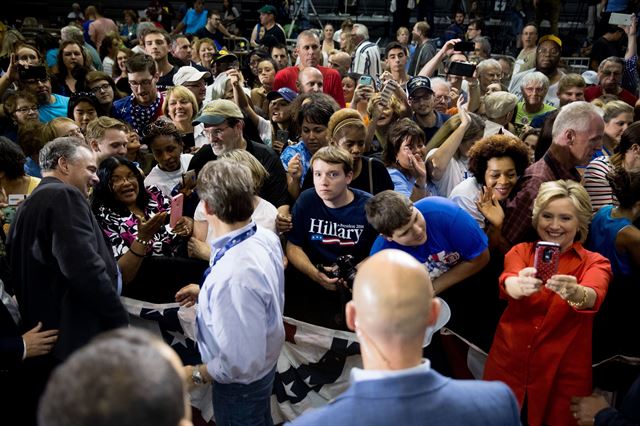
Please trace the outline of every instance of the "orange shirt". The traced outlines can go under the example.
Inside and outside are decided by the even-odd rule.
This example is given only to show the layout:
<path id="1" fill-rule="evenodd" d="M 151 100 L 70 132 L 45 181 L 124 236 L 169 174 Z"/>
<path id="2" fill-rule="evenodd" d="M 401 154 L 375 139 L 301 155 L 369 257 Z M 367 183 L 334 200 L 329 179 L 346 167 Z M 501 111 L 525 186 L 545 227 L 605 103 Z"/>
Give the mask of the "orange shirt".
<path id="1" fill-rule="evenodd" d="M 484 371 L 484 380 L 501 380 L 511 387 L 521 406 L 526 396 L 528 407 L 528 418 L 530 425 L 576 425 L 575 420 L 570 413 L 569 406 L 571 396 L 589 396 L 592 391 L 591 377 L 592 332 L 593 320 L 604 299 L 612 274 L 609 261 L 598 253 L 588 251 L 578 242 L 560 256 L 558 274 L 575 276 L 579 284 L 593 289 L 597 295 L 594 307 L 588 310 L 576 310 L 554 292 L 543 287 L 538 293 L 516 300 L 508 296 L 504 287 L 506 278 L 517 275 L 523 268 L 533 266 L 534 260 L 535 243 L 522 243 L 513 247 L 505 257 L 505 269 L 499 280 L 501 297 L 508 299 L 508 305 L 499 323 Z"/>

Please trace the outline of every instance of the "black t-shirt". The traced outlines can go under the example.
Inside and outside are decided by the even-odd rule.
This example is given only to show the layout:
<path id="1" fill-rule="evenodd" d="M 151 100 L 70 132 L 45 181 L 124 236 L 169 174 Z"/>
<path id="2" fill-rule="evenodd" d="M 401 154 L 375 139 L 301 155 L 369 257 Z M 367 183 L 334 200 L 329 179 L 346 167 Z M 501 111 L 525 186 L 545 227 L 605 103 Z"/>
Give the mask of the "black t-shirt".
<path id="1" fill-rule="evenodd" d="M 266 46 L 271 47 L 277 44 L 286 44 L 286 37 L 284 32 L 280 26 L 276 24 L 270 29 L 268 30 L 262 25 L 258 24 L 258 35 L 256 39 L 257 44 Z"/>
<path id="2" fill-rule="evenodd" d="M 287 187 L 286 173 L 279 158 L 272 149 L 263 144 L 248 140 L 246 150 L 254 156 L 265 168 L 269 174 L 259 194 L 259 196 L 270 202 L 276 207 L 289 204 L 289 199 Z M 199 149 L 191 160 L 188 169 L 193 170 L 199 173 L 206 163 L 218 159 L 212 149 L 211 145 L 205 145 Z"/>
<path id="3" fill-rule="evenodd" d="M 394 186 L 392 181 L 386 168 L 382 162 L 374 158 L 363 157 L 362 158 L 363 163 L 361 172 L 357 178 L 353 179 L 349 187 L 357 189 L 374 195 L 385 190 L 393 190 Z M 313 180 L 313 174 L 311 170 L 305 176 L 302 187 L 302 190 L 310 189 L 314 187 Z M 371 165 L 373 190 L 373 193 L 371 189 L 369 175 L 369 161 Z"/>
<path id="4" fill-rule="evenodd" d="M 173 87 L 174 85 L 173 81 L 173 77 L 179 69 L 181 67 L 177 66 L 174 66 L 170 72 L 162 76 L 158 79 L 157 85 L 159 86 L 166 87 Z"/>
<path id="5" fill-rule="evenodd" d="M 209 38 L 215 41 L 219 46 L 215 47 L 217 48 L 224 47 L 225 45 L 224 35 L 220 31 L 216 31 L 215 33 L 210 32 L 205 26 L 197 31 L 194 35 L 201 39 L 204 38 Z"/>

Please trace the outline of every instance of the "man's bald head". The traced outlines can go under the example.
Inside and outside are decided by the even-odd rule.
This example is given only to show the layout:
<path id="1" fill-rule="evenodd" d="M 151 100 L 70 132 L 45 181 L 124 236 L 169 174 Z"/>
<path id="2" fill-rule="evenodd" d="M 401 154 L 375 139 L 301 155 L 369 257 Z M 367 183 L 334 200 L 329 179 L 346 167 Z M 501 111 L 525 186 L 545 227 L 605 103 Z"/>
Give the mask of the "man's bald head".
<path id="1" fill-rule="evenodd" d="M 335 53 L 332 53 L 329 58 L 329 63 L 331 68 L 336 69 L 343 77 L 347 73 L 350 67 L 352 62 L 351 57 L 348 53 L 341 51 L 335 51 Z"/>
<path id="2" fill-rule="evenodd" d="M 430 278 L 424 266 L 408 254 L 402 251 L 389 249 L 381 251 L 368 259 L 359 267 L 353 286 L 353 300 L 347 305 L 347 320 L 349 327 L 357 331 L 362 331 L 379 345 L 396 346 L 407 345 L 420 348 L 428 326 L 435 324 L 439 311 L 439 302 L 433 298 L 433 290 Z"/>
<path id="3" fill-rule="evenodd" d="M 323 93 L 323 76 L 321 72 L 317 69 L 312 67 L 308 67 L 301 70 L 298 75 L 297 85 L 299 93 Z"/>

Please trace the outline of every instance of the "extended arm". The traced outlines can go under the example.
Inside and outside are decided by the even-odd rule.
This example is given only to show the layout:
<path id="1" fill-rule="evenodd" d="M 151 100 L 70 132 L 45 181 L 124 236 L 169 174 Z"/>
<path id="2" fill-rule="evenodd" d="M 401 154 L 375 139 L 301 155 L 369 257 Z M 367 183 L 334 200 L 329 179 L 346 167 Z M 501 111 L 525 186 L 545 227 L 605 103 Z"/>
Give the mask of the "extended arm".
<path id="1" fill-rule="evenodd" d="M 452 268 L 433 281 L 433 287 L 436 295 L 441 293 L 445 290 L 454 285 L 478 272 L 488 264 L 490 256 L 487 248 L 481 254 L 471 260 L 460 262 Z"/>

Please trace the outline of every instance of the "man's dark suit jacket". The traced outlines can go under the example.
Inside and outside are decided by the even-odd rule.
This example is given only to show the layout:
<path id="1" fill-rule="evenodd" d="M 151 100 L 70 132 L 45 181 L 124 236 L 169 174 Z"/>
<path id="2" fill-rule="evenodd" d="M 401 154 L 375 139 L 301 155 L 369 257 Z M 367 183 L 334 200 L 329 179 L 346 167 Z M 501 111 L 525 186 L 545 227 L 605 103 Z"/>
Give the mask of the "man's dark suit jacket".
<path id="1" fill-rule="evenodd" d="M 7 247 L 11 269 L 13 286 L 19 306 L 24 331 L 31 329 L 41 320 L 43 324 L 43 330 L 59 329 L 59 338 L 52 354 L 55 359 L 64 360 L 75 350 L 87 343 L 90 339 L 101 332 L 128 324 L 128 316 L 117 295 L 117 266 L 111 249 L 107 244 L 84 195 L 76 188 L 52 177 L 46 177 L 19 208 L 8 237 Z"/>

